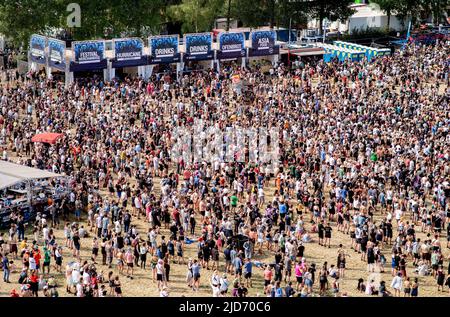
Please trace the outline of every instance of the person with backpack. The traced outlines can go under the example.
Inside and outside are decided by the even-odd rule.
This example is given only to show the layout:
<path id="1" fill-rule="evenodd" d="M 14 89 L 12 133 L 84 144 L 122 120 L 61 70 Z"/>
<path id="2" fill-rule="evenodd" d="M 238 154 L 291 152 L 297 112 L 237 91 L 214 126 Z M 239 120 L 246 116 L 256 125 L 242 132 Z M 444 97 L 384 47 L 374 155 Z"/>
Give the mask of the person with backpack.
<path id="1" fill-rule="evenodd" d="M 130 211 L 126 211 L 123 217 L 124 232 L 127 233 L 129 231 L 131 222 L 131 218 L 132 218 L 130 213 L 128 212 Z"/>

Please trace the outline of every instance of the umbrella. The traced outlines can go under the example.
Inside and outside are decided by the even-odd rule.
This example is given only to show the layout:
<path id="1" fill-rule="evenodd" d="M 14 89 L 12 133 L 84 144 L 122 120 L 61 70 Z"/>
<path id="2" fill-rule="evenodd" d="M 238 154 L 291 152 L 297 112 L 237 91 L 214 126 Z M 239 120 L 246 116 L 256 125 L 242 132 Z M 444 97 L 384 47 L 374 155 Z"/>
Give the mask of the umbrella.
<path id="1" fill-rule="evenodd" d="M 42 133 L 40 134 L 36 134 L 36 135 L 32 137 L 31 141 L 34 142 L 47 143 L 51 144 L 55 144 L 57 140 L 61 139 L 64 135 L 61 133 Z"/>

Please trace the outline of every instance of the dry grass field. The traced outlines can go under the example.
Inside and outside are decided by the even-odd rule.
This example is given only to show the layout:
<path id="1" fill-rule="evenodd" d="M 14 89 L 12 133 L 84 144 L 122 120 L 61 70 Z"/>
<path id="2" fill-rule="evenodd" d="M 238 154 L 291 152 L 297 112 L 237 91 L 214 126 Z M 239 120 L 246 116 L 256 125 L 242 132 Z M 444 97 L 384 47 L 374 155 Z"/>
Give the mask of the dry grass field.
<path id="1" fill-rule="evenodd" d="M 340 279 L 341 294 L 346 293 L 350 296 L 354 297 L 367 296 L 363 293 L 359 293 L 356 289 L 358 279 L 362 277 L 366 283 L 370 276 L 377 281 L 385 280 L 388 288 L 392 279 L 390 267 L 390 246 L 385 246 L 384 251 L 387 260 L 385 273 L 368 273 L 366 262 L 361 260 L 361 255 L 350 249 L 350 237 L 336 230 L 335 224 L 333 224 L 333 235 L 331 248 L 319 246 L 317 242 L 317 234 L 312 234 L 313 242 L 306 245 L 305 256 L 309 264 L 314 263 L 319 267 L 326 261 L 330 264 L 336 264 L 338 244 L 342 244 L 350 255 L 347 259 L 347 267 L 344 278 Z M 186 284 L 187 266 L 171 263 L 169 287 L 171 297 L 187 296 L 186 297 L 212 296 L 212 291 L 209 283 L 212 271 L 202 270 L 201 285 L 199 292 L 192 291 Z M 122 284 L 123 297 L 149 297 L 160 296 L 156 282 L 152 281 L 150 269 L 144 270 L 137 267 L 132 280 L 123 275 L 119 276 Z M 429 276 L 419 278 L 419 297 L 432 296 L 450 296 L 447 287 L 445 292 L 438 292 L 436 281 L 433 277 Z M 254 268 L 253 288 L 249 288 L 249 296 L 263 296 L 263 274 L 262 270 Z M 19 275 L 17 271 L 11 274 L 11 285 L 0 281 L 0 296 L 9 296 L 11 289 L 19 290 L 21 286 L 17 283 Z M 91 254 L 91 238 L 86 238 L 81 240 L 81 260 L 90 260 Z M 58 283 L 60 296 L 73 296 L 75 295 L 66 293 L 64 273 L 54 275 Z M 185 258 L 196 258 L 197 252 L 195 243 L 185 247 Z M 445 258 L 445 272 L 449 261 L 450 249 L 445 248 L 447 239 L 442 234 L 441 241 Z M 260 256 L 256 255 L 255 259 L 264 262 L 273 262 L 274 256 L 266 250 L 264 255 Z M 142 220 L 132 220 L 137 226 L 138 231 L 142 233 L 147 231 L 149 225 Z M 64 256 L 63 266 L 73 260 L 72 253 L 69 249 L 64 248 L 63 258 Z M 63 224 L 60 228 L 55 230 L 58 243 L 64 245 Z M 410 278 L 418 277 L 413 271 L 412 259 L 408 259 L 407 273 Z M 274 189 L 272 181 L 270 185 L 266 190 L 266 201 L 271 200 Z M 156 194 L 160 195 L 159 180 L 157 177 L 154 181 Z M 104 275 L 108 275 L 109 269 L 105 266 L 97 265 L 99 271 L 103 271 Z M 426 233 L 421 233 L 419 228 L 418 236 L 422 241 L 426 237 Z M 224 267 L 223 254 L 221 254 L 220 269 L 222 273 Z M 318 293 L 318 280 L 317 275 L 313 290 Z M 381 221 L 382 217 L 379 212 L 374 216 L 377 222 Z M 21 269 L 21 259 L 15 260 L 15 266 Z M 118 271 L 113 260 L 113 270 L 116 276 Z M 163 234 L 168 235 L 168 230 L 162 230 Z M 309 229 L 310 224 L 306 221 L 306 228 Z M 86 214 L 83 221 L 86 227 Z M 230 283 L 234 279 L 229 276 Z M 396 232 L 396 227 L 394 223 L 394 232 Z M 308 214 L 305 219 L 310 219 Z M 193 240 L 195 237 L 189 236 Z"/>
<path id="2" fill-rule="evenodd" d="M 362 293 L 359 293 L 356 289 L 358 279 L 363 278 L 366 282 L 369 276 L 377 281 L 385 280 L 389 285 L 392 279 L 390 268 L 390 247 L 385 247 L 384 250 L 387 261 L 385 273 L 369 273 L 365 262 L 361 260 L 361 255 L 350 249 L 350 237 L 334 229 L 331 248 L 319 246 L 317 242 L 317 234 L 313 234 L 313 243 L 306 244 L 305 255 L 308 263 L 316 263 L 318 267 L 326 261 L 330 264 L 336 263 L 338 245 L 342 243 L 344 247 L 350 255 L 347 260 L 347 267 L 344 278 L 340 279 L 341 287 L 341 292 L 353 297 L 366 296 Z M 204 269 L 202 270 L 201 285 L 200 290 L 196 292 L 192 291 L 186 284 L 186 265 L 171 263 L 169 287 L 171 296 L 184 296 L 188 297 L 213 296 L 209 283 L 212 271 Z M 135 266 L 134 278 L 130 279 L 123 275 L 119 276 L 122 284 L 123 296 L 136 296 L 140 297 L 159 296 L 156 282 L 152 281 L 150 268 L 145 270 Z M 419 296 L 449 296 L 449 292 L 438 292 L 436 281 L 431 276 L 419 277 Z M 263 271 L 254 267 L 253 287 L 249 289 L 249 296 L 263 296 Z M 14 288 L 19 291 L 18 272 L 11 273 L 11 284 L 0 282 L 0 296 L 9 296 L 9 292 Z M 81 243 L 82 247 L 81 254 L 81 259 L 90 261 L 91 251 L 91 238 L 84 238 Z M 55 275 L 60 286 L 60 296 L 75 296 L 66 292 L 64 273 Z M 185 252 L 186 258 L 196 258 L 196 243 L 186 246 Z M 273 261 L 273 254 L 266 250 L 264 255 L 254 257 L 259 261 L 268 263 Z M 145 232 L 148 228 L 147 223 L 142 220 L 134 220 L 139 232 Z M 72 253 L 68 248 L 64 248 L 64 264 L 73 260 Z M 62 226 L 56 230 L 57 239 L 61 245 L 64 240 Z M 409 277 L 418 277 L 413 271 L 413 266 L 409 262 L 407 271 Z M 445 237 L 442 236 L 442 243 L 446 260 L 450 254 L 449 249 L 445 249 Z M 109 271 L 108 267 L 97 265 L 99 271 L 103 271 L 106 276 Z M 273 191 L 273 187 L 266 189 L 269 200 Z M 159 193 L 159 181 L 155 180 L 156 190 Z M 318 291 L 317 277 L 313 290 Z M 418 233 L 418 237 L 424 238 L 427 234 Z M 223 271 L 224 263 L 220 261 L 220 270 Z M 119 274 L 113 262 L 113 272 Z M 381 215 L 377 214 L 375 218 L 381 221 Z M 163 229 L 162 233 L 168 235 L 168 230 Z M 18 260 L 14 262 L 18 264 L 22 261 Z M 234 279 L 229 275 L 230 282 Z M 309 228 L 309 222 L 306 227 Z"/>

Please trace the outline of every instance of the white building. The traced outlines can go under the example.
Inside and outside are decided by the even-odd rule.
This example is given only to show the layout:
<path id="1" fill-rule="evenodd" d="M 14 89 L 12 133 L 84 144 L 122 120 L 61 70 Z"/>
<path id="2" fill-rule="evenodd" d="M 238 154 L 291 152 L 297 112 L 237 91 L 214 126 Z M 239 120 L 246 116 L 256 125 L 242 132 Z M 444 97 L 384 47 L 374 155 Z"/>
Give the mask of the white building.
<path id="1" fill-rule="evenodd" d="M 354 5 L 353 7 L 356 11 L 348 20 L 347 30 L 350 34 L 356 30 L 364 30 L 368 28 L 387 28 L 388 24 L 388 17 L 386 13 L 373 5 Z M 389 25 L 390 29 L 397 31 L 403 30 L 405 27 L 400 19 L 396 17 L 394 13 L 392 13 L 390 19 Z"/>
<path id="2" fill-rule="evenodd" d="M 349 32 L 350 34 L 356 30 L 365 30 L 368 28 L 386 28 L 388 21 L 386 13 L 378 8 L 376 4 L 355 4 L 350 6 L 352 8 L 356 11 L 347 21 L 335 21 L 328 24 L 327 29 L 327 33 L 332 32 Z M 404 29 L 407 24 L 406 22 L 404 27 L 399 19 L 395 16 L 395 13 L 392 13 L 390 19 L 390 28 L 399 31 Z M 319 22 L 316 20 L 312 20 L 308 22 L 308 28 L 312 28 L 319 29 Z"/>

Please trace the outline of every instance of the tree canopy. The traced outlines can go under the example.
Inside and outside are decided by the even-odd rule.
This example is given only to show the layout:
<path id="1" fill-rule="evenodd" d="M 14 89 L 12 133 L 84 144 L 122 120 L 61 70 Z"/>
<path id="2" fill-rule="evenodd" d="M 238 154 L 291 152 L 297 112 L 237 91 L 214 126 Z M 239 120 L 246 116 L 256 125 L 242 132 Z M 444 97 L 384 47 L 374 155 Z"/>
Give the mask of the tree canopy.
<path id="1" fill-rule="evenodd" d="M 309 17 L 320 21 L 320 30 L 324 19 L 331 21 L 345 20 L 354 12 L 349 6 L 354 0 L 189 0 L 86 0 L 78 0 L 81 10 L 81 27 L 68 28 L 67 23 L 67 6 L 73 0 L 0 0 L 0 32 L 18 44 L 26 44 L 33 33 L 50 35 L 52 31 L 63 31 L 69 34 L 73 40 L 81 40 L 99 38 L 110 38 L 124 36 L 135 36 L 142 37 L 166 31 L 179 30 L 183 33 L 209 31 L 213 28 L 215 19 L 219 17 L 227 17 L 240 21 L 242 25 L 255 28 L 261 26 L 302 28 Z M 411 19 L 413 23 L 418 21 L 421 9 L 432 14 L 438 23 L 442 9 L 450 0 L 373 0 L 389 15 L 395 11 L 396 15 L 404 19 Z"/>

